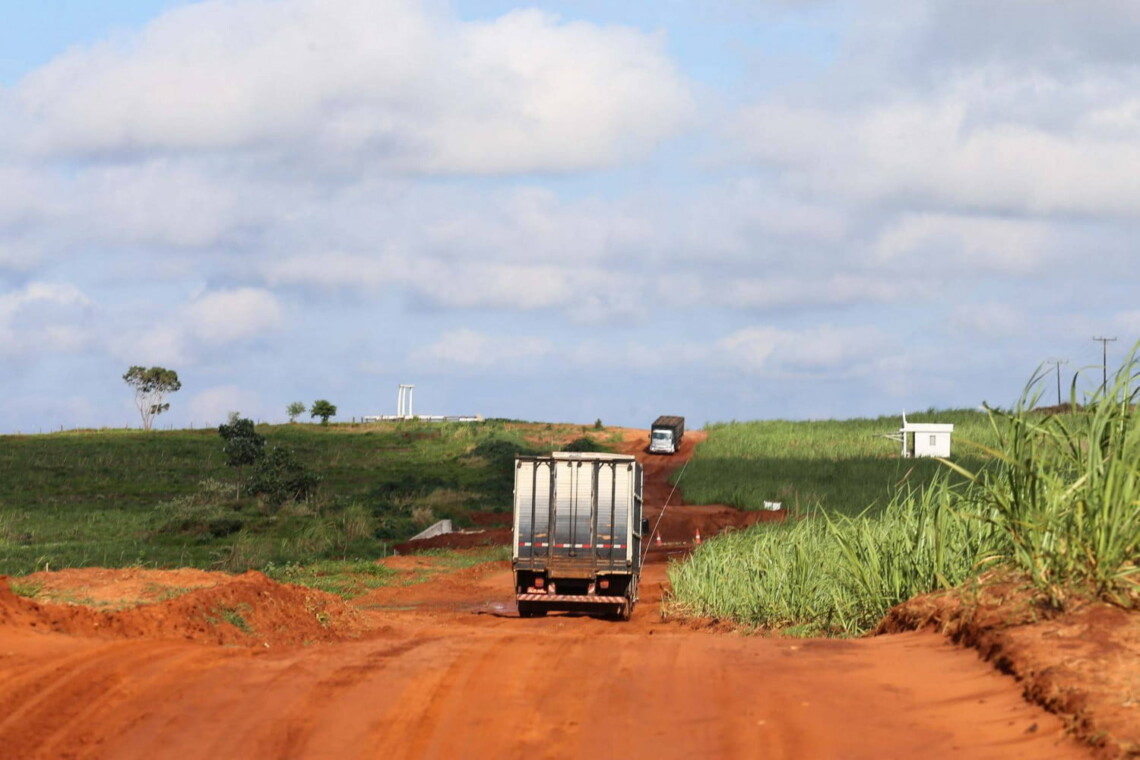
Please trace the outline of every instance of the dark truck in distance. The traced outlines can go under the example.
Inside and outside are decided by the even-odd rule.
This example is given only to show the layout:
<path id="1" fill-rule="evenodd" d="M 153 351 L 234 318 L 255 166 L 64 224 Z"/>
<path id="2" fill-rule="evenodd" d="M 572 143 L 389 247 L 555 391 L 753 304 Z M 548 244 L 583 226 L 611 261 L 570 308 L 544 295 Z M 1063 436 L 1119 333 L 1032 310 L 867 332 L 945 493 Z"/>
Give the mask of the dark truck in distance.
<path id="1" fill-rule="evenodd" d="M 548 456 L 518 456 L 515 463 L 512 566 L 514 573 L 517 605 L 520 617 L 544 616 L 548 611 L 578 611 L 628 620 L 637 601 L 643 534 L 642 509 L 643 469 L 633 456 L 605 453 L 555 452 Z"/>
<path id="2" fill-rule="evenodd" d="M 651 425 L 650 440 L 648 451 L 652 453 L 675 454 L 680 448 L 684 432 L 684 417 L 662 415 Z"/>

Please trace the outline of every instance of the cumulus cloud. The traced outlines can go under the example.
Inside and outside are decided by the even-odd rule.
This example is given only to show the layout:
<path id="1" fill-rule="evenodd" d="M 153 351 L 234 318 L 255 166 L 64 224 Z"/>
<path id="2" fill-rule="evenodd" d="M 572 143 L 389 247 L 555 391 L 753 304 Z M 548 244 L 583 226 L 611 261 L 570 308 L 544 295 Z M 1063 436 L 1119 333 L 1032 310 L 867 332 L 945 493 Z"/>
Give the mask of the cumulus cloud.
<path id="1" fill-rule="evenodd" d="M 982 0 L 917 0 L 902 5 L 886 0 L 868 0 L 848 31 L 836 65 L 821 79 L 772 93 L 740 111 L 729 130 L 742 153 L 792 187 L 861 204 L 888 204 L 894 208 L 1038 215 L 1078 215 L 1135 218 L 1140 214 L 1140 98 L 1140 50 L 1132 42 L 1140 32 L 1140 13 L 1130 0 L 1093 0 L 1077 3 L 1013 0 L 996 4 Z"/>
<path id="2" fill-rule="evenodd" d="M 1129 338 L 1124 341 L 1126 343 L 1140 339 L 1140 310 L 1126 310 L 1116 314 L 1113 321 L 1119 328 L 1125 331 L 1129 334 Z"/>
<path id="3" fill-rule="evenodd" d="M 860 365 L 877 360 L 881 353 L 892 347 L 889 337 L 876 327 L 864 326 L 838 327 L 829 325 L 800 329 L 785 329 L 762 325 L 742 328 L 716 341 L 716 358 L 723 363 L 757 374 L 799 373 L 855 369 Z"/>
<path id="4" fill-rule="evenodd" d="M 1004 272 L 1029 273 L 1034 271 L 1050 249 L 1052 238 L 1049 226 L 1039 221 L 927 213 L 901 215 L 882 231 L 873 249 L 875 262 L 895 267 L 920 265 L 925 271 L 964 269 Z"/>
<path id="5" fill-rule="evenodd" d="M 108 345 L 116 357 L 132 363 L 171 366 L 193 365 L 222 347 L 258 340 L 279 330 L 283 323 L 283 310 L 277 298 L 267 290 L 255 288 L 238 288 L 203 292 L 186 302 L 158 310 L 163 316 L 141 324 L 124 314 L 117 315 L 114 321 L 118 326 L 108 338 Z"/>
<path id="6" fill-rule="evenodd" d="M 1022 336 L 1028 333 L 1032 327 L 1031 321 L 1023 309 L 1004 303 L 978 303 L 959 305 L 952 310 L 949 321 L 952 326 L 969 337 L 985 339 L 989 341 Z"/>
<path id="7" fill-rule="evenodd" d="M 234 385 L 224 385 L 208 388 L 193 395 L 189 400 L 187 406 L 189 419 L 197 426 L 212 426 L 226 422 L 230 413 L 239 412 L 241 416 L 258 420 L 263 413 L 262 402 L 258 394 Z"/>
<path id="8" fill-rule="evenodd" d="M 186 307 L 187 331 L 206 344 L 222 344 L 249 339 L 278 328 L 283 320 L 282 309 L 276 297 L 266 290 L 249 288 L 204 293 Z"/>
<path id="9" fill-rule="evenodd" d="M 734 130 L 748 157 L 779 170 L 791 185 L 816 192 L 837 193 L 848 200 L 922 204 L 935 209 L 985 209 L 1036 214 L 1069 213 L 1136 216 L 1140 211 L 1140 136 L 1105 130 L 1104 122 L 1128 123 L 1132 110 L 1098 109 L 1083 113 L 1071 128 L 1056 131 L 1018 120 L 1015 114 L 994 113 L 984 120 L 971 117 L 972 89 L 986 86 L 981 82 L 963 84 L 960 91 L 922 100 L 910 98 L 849 111 L 773 103 L 758 104 L 742 113 Z"/>
<path id="10" fill-rule="evenodd" d="M 519 10 L 490 21 L 462 22 L 420 0 L 281 0 L 277 2 L 209 0 L 171 9 L 136 34 L 72 50 L 23 79 L 12 94 L 18 132 L 38 154 L 108 156 L 241 150 L 254 156 L 303 154 L 309 161 L 355 168 L 361 160 L 402 172 L 451 173 L 557 171 L 610 165 L 643 155 L 683 126 L 693 108 L 687 86 L 662 50 L 662 38 L 628 28 L 567 21 L 536 10 Z"/>
<path id="11" fill-rule="evenodd" d="M 635 374 L 667 368 L 678 372 L 720 370 L 763 376 L 805 375 L 825 372 L 836 375 L 859 372 L 879 362 L 896 350 L 891 338 L 874 326 L 826 326 L 803 328 L 785 328 L 767 325 L 757 325 L 739 329 L 712 341 L 700 342 L 678 339 L 652 344 L 637 341 L 585 336 L 556 344 L 547 338 L 524 335 L 503 337 L 465 328 L 447 332 L 436 341 L 413 351 L 410 358 L 424 368 L 459 367 L 482 371 L 525 371 L 540 366 L 550 369 L 574 367 L 580 370 L 614 366 L 616 361 Z"/>
<path id="12" fill-rule="evenodd" d="M 90 335 L 84 317 L 93 309 L 93 302 L 76 286 L 66 283 L 32 282 L 23 288 L 0 295 L 0 353 L 10 354 L 78 351 L 88 346 Z"/>
<path id="13" fill-rule="evenodd" d="M 533 367 L 535 362 L 550 354 L 553 350 L 553 345 L 548 339 L 533 337 L 500 337 L 467 328 L 462 328 L 444 333 L 435 341 L 414 351 L 410 359 L 419 366 L 440 368 L 453 367 L 467 367 L 490 368 L 505 364 L 517 367 Z"/>

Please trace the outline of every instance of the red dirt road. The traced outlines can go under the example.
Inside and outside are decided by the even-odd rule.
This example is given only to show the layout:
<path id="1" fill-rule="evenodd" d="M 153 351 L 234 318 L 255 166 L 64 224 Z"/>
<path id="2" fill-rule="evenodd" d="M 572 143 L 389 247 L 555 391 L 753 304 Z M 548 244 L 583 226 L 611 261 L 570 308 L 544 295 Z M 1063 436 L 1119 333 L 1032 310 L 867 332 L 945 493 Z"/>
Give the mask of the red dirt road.
<path id="1" fill-rule="evenodd" d="M 356 600 L 350 614 L 323 597 L 275 586 L 258 575 L 214 578 L 218 585 L 107 618 L 113 625 L 93 626 L 86 610 L 41 605 L 0 593 L 0 756 L 7 758 L 533 758 L 591 757 L 892 758 L 1088 758 L 1089 752 L 1065 737 L 1058 719 L 1023 701 L 1017 684 L 968 651 L 927 632 L 853 640 L 804 640 L 750 636 L 662 621 L 657 608 L 665 581 L 665 563 L 648 564 L 642 583 L 642 601 L 627 624 L 568 615 L 523 620 L 515 616 L 508 563 L 496 562 L 438 574 L 425 583 L 384 587 Z M 187 618 L 224 598 L 232 608 L 252 607 L 248 634 L 217 620 L 204 627 L 166 619 Z M 432 568 L 431 558 L 397 557 L 387 563 L 408 573 Z M 291 614 L 309 638 L 297 639 L 280 625 Z M 651 477 L 657 489 L 671 461 Z"/>

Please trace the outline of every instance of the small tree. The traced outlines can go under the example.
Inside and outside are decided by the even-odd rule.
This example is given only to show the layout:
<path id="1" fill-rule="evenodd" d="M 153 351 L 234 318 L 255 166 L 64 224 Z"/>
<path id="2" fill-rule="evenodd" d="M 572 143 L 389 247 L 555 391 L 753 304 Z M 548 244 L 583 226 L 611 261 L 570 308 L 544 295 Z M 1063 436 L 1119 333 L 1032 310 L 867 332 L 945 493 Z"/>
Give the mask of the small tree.
<path id="1" fill-rule="evenodd" d="M 251 490 L 267 501 L 274 509 L 289 500 L 300 501 L 308 499 L 315 490 L 320 479 L 297 461 L 292 451 L 275 445 L 258 458 L 251 482 Z"/>
<path id="2" fill-rule="evenodd" d="M 123 380 L 135 390 L 135 402 L 140 413 L 144 430 L 150 430 L 155 416 L 169 409 L 170 404 L 163 401 L 167 394 L 178 391 L 181 387 L 177 372 L 156 366 L 148 369 L 140 366 L 132 366 L 123 376 Z"/>
<path id="3" fill-rule="evenodd" d="M 239 473 L 237 491 L 238 498 L 240 498 L 240 487 L 243 468 L 256 463 L 264 456 L 265 438 L 256 432 L 254 424 L 250 419 L 241 418 L 237 412 L 230 414 L 228 423 L 219 426 L 219 434 L 225 442 L 223 446 L 227 466 L 237 469 Z"/>
<path id="4" fill-rule="evenodd" d="M 327 425 L 329 418 L 335 416 L 337 412 L 337 407 L 326 400 L 321 399 L 314 402 L 310 409 L 310 414 L 311 418 L 321 417 L 321 425 Z"/>
<path id="5" fill-rule="evenodd" d="M 287 411 L 290 423 L 294 423 L 296 418 L 297 417 L 305 412 L 306 408 L 304 403 L 299 401 L 288 404 Z"/>

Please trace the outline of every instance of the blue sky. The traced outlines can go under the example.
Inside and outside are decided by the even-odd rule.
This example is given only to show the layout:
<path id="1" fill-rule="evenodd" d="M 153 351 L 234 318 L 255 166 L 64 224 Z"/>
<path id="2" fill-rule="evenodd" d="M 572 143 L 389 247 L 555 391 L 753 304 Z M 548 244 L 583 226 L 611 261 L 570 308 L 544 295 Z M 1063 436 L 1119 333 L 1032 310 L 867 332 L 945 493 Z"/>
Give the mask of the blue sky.
<path id="1" fill-rule="evenodd" d="M 1100 364 L 1099 336 L 1111 336 L 1110 363 L 1119 362 L 1140 336 L 1138 240 L 1140 214 L 1140 9 L 1125 0 L 1046 4 L 1029 0 L 750 0 L 514 3 L 503 0 L 218 0 L 46 1 L 0 4 L 0 433 L 139 424 L 123 371 L 135 364 L 173 367 L 184 382 L 161 426 L 216 425 L 231 411 L 280 422 L 290 401 L 332 400 L 342 419 L 395 411 L 397 385 L 415 383 L 417 411 L 645 426 L 659 413 L 684 414 L 694 423 L 729 419 L 846 417 L 1013 401 L 1038 364 L 1052 357 L 1069 359 L 1063 374 Z"/>

